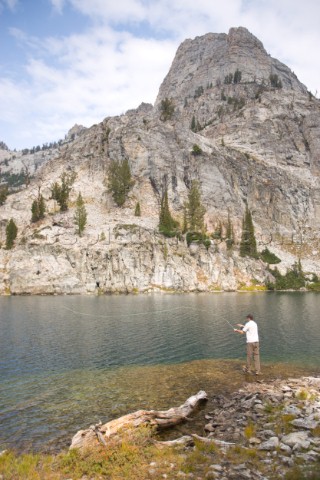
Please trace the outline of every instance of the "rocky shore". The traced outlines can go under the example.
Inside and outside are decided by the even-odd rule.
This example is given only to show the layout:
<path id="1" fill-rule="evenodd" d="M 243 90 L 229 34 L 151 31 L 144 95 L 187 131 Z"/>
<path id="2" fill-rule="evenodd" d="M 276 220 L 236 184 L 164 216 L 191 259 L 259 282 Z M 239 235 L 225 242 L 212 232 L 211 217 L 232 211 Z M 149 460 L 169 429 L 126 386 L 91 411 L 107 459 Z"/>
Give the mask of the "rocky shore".
<path id="1" fill-rule="evenodd" d="M 214 454 L 212 464 L 205 469 L 202 476 L 188 475 L 189 478 L 203 478 L 224 480 L 239 479 L 265 480 L 270 479 L 320 479 L 320 377 L 304 377 L 298 379 L 276 380 L 269 383 L 256 382 L 248 383 L 236 392 L 226 395 L 218 395 L 212 399 L 214 409 L 205 415 L 207 422 L 204 428 L 206 434 L 205 439 L 214 441 L 220 450 L 219 455 Z M 180 477 L 187 476 L 180 471 Z M 193 436 L 194 442 L 198 436 Z"/>
<path id="2" fill-rule="evenodd" d="M 170 409 L 166 412 L 150 411 L 139 411 L 112 421 L 105 425 L 78 432 L 72 442 L 71 449 L 98 448 L 99 442 L 108 450 L 112 436 L 120 439 L 132 428 L 144 424 L 160 427 L 166 423 L 168 418 L 175 419 L 175 424 L 179 423 L 181 409 L 190 404 L 195 405 L 201 399 L 208 402 L 203 412 L 203 433 L 190 433 L 194 422 L 189 413 L 183 436 L 169 440 L 158 441 L 154 437 L 152 443 L 160 449 L 164 449 L 161 461 L 157 461 L 157 454 L 150 463 L 146 476 L 140 477 L 150 480 L 183 478 L 197 480 L 209 479 L 228 480 L 274 480 L 278 479 L 293 480 L 320 480 L 320 377 L 309 377 L 269 380 L 264 381 L 248 375 L 245 384 L 235 392 L 211 396 L 202 391 L 187 400 L 184 406 Z M 156 422 L 150 420 L 150 415 L 154 418 L 159 417 Z M 171 462 L 167 460 L 170 456 Z"/>
<path id="3" fill-rule="evenodd" d="M 176 434 L 173 440 L 161 439 L 155 435 L 145 411 L 141 411 L 119 418 L 124 420 L 133 418 L 134 422 L 114 432 L 99 425 L 93 430 L 95 441 L 88 450 L 74 448 L 53 456 L 49 455 L 29 454 L 19 456 L 9 451 L 0 452 L 0 480 L 31 480 L 35 478 L 55 480 L 130 480 L 134 479 L 149 480 L 175 479 L 212 480 L 320 480 L 320 375 L 316 376 L 268 380 L 247 376 L 244 383 L 237 390 L 208 395 L 203 391 L 187 400 L 180 408 L 170 408 L 167 412 L 149 411 L 161 423 L 162 417 L 178 419 L 177 414 L 182 412 L 187 421 L 182 429 L 175 427 L 171 433 Z M 201 398 L 207 405 L 194 415 L 184 408 L 190 401 Z M 138 414 L 139 420 L 140 427 L 136 428 L 135 419 Z M 194 434 L 195 423 L 201 421 Z M 147 421 L 143 427 L 143 418 Z M 192 409 L 197 403 L 192 402 Z"/>

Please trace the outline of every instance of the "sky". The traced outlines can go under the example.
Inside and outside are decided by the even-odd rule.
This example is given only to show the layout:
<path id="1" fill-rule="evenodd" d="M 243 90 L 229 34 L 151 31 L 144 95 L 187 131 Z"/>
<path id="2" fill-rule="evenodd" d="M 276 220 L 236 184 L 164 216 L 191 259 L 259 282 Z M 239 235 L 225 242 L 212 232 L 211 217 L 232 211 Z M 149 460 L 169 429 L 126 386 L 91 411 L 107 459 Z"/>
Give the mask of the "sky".
<path id="1" fill-rule="evenodd" d="M 286 64 L 311 91 L 319 97 L 320 87 L 320 58 L 318 52 L 320 44 L 320 0 L 93 0 L 0 0 L 0 138 L 11 150 L 27 148 L 62 139 L 74 123 L 88 127 L 109 116 L 120 115 L 144 102 L 154 103 L 161 83 L 168 72 L 177 49 L 183 40 L 210 33 L 227 33 L 231 27 L 245 27 L 263 42 L 265 48 L 270 55 Z"/>

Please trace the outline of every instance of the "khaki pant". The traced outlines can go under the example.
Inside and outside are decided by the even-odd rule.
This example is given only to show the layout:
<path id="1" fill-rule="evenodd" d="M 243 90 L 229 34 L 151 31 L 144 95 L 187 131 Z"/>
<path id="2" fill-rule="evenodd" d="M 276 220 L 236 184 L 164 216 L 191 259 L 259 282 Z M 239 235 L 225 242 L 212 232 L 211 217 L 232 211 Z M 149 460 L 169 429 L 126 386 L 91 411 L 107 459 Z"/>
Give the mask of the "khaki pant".
<path id="1" fill-rule="evenodd" d="M 250 343 L 247 343 L 247 370 L 249 371 L 251 370 L 252 358 L 253 360 L 255 371 L 256 373 L 260 373 L 260 363 L 259 346 L 259 342 L 254 342 Z"/>

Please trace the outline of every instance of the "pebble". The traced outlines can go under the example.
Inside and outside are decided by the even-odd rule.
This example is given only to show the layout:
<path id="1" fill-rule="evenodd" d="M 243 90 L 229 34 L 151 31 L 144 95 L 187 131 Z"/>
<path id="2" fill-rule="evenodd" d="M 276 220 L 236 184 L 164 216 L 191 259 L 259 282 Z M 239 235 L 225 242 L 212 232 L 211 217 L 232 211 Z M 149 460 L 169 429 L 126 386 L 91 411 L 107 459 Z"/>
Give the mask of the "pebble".
<path id="1" fill-rule="evenodd" d="M 271 451 L 278 447 L 279 445 L 279 441 L 278 437 L 271 437 L 270 439 L 260 444 L 259 449 L 262 450 L 266 450 Z"/>
<path id="2" fill-rule="evenodd" d="M 300 465 L 319 462 L 320 456 L 320 432 L 316 437 L 314 429 L 320 425 L 320 377 L 303 377 L 298 379 L 278 380 L 268 383 L 249 383 L 239 391 L 229 395 L 229 398 L 220 396 L 214 397 L 215 408 L 210 414 L 211 418 L 206 417 L 207 423 L 204 428 L 209 434 L 209 438 L 222 440 L 266 452 L 265 457 L 262 461 L 264 471 L 268 470 L 271 476 L 276 471 L 280 478 L 284 478 L 286 471 L 294 466 L 298 460 Z M 212 465 L 205 479 L 237 479 L 268 480 L 268 476 L 264 476 L 255 468 L 249 469 L 250 463 L 238 465 L 232 465 L 232 461 L 221 465 Z M 247 425 L 252 425 L 254 435 L 247 439 L 244 433 Z M 278 433 L 280 423 L 283 429 L 289 429 L 289 433 L 285 434 Z M 285 415 L 292 415 L 294 418 L 285 424 Z M 270 415 L 276 418 L 270 422 Z"/>

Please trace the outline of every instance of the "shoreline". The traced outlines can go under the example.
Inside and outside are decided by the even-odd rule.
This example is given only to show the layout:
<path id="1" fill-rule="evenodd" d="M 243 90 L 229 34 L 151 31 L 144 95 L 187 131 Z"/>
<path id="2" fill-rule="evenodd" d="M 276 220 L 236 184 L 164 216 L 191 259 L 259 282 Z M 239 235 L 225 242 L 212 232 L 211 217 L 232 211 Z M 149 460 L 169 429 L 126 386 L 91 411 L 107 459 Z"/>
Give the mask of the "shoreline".
<path id="1" fill-rule="evenodd" d="M 301 293 L 301 294 L 308 293 L 314 293 L 318 295 L 319 291 L 305 288 L 301 289 L 293 289 L 269 290 L 266 288 L 250 288 L 252 287 L 232 290 L 227 289 L 225 290 L 221 289 L 213 290 L 212 289 L 204 290 L 194 289 L 196 290 L 180 290 L 158 287 L 160 288 L 149 289 L 138 291 L 131 290 L 125 291 L 111 291 L 92 293 L 91 292 L 85 293 L 10 293 L 0 294 L 0 298 L 15 297 L 78 297 L 121 296 L 119 295 L 128 296 L 150 295 L 154 294 L 167 295 L 204 294 L 225 294 L 223 293 L 232 294 L 237 293 L 241 294 L 252 293 Z"/>
<path id="2" fill-rule="evenodd" d="M 320 376 L 305 376 L 253 381 L 247 374 L 243 385 L 232 392 L 209 394 L 208 406 L 194 414 L 184 425 L 183 429 L 173 428 L 174 441 L 148 434 L 141 444 L 141 434 L 125 431 L 106 445 L 85 453 L 66 451 L 50 456 L 44 453 L 29 455 L 29 459 L 36 459 L 30 467 L 30 472 L 20 476 L 14 473 L 17 464 L 25 462 L 25 454 L 14 455 L 9 451 L 0 451 L 0 478 L 30 479 L 37 471 L 39 478 L 66 479 L 101 479 L 106 477 L 95 472 L 95 463 L 101 465 L 106 462 L 105 469 L 109 469 L 109 479 L 127 478 L 131 477 L 113 475 L 119 467 L 113 458 L 110 466 L 106 452 L 115 449 L 119 456 L 118 446 L 127 444 L 136 450 L 143 461 L 141 465 L 141 479 L 180 478 L 217 480 L 242 479 L 265 480 L 282 479 L 317 479 L 317 474 L 320 470 Z M 71 463 L 72 457 L 81 467 L 78 472 L 66 470 L 67 460 Z M 201 416 L 202 433 L 194 433 L 194 420 Z M 51 476 L 46 476 L 42 470 L 46 462 L 50 463 Z M 121 467 L 136 470 L 127 456 L 127 465 Z M 10 477 L 4 476 L 10 467 L 14 476 Z M 85 473 L 89 460 L 93 470 Z M 170 466 L 166 459 L 170 458 Z M 163 451 L 160 457 L 159 450 Z"/>

